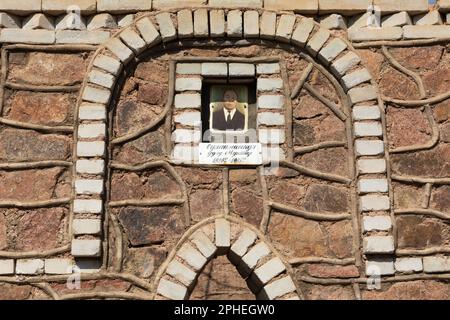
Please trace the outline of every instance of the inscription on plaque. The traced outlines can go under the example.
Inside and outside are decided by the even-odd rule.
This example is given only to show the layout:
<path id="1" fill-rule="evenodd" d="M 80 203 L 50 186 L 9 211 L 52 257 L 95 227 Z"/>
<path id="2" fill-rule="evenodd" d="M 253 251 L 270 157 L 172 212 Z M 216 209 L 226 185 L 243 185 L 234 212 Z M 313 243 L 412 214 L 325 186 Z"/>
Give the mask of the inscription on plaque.
<path id="1" fill-rule="evenodd" d="M 202 164 L 231 165 L 258 165 L 262 164 L 262 151 L 261 144 L 257 143 L 201 143 L 199 147 L 199 163 Z"/>

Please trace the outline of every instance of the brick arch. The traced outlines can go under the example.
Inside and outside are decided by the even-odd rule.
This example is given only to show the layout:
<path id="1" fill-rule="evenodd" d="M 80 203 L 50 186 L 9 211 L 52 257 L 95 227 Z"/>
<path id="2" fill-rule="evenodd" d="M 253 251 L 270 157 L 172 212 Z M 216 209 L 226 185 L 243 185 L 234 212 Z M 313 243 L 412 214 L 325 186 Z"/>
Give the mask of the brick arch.
<path id="1" fill-rule="evenodd" d="M 226 255 L 231 263 L 235 266 L 242 277 L 247 280 L 248 288 L 260 299 L 270 299 L 297 300 L 302 298 L 302 294 L 292 278 L 293 272 L 290 266 L 264 236 L 261 232 L 251 225 L 238 218 L 229 216 L 216 216 L 205 220 L 190 228 L 183 236 L 169 255 L 165 262 L 160 268 L 154 282 L 155 299 L 162 299 L 183 300 L 189 297 L 196 284 L 198 277 L 206 265 L 217 256 Z"/>
<path id="2" fill-rule="evenodd" d="M 201 9 L 202 14 L 194 13 L 194 9 L 184 9 L 192 18 L 190 28 L 186 28 L 183 22 L 174 23 L 170 16 L 171 11 L 154 12 L 141 16 L 131 25 L 118 32 L 97 50 L 88 68 L 78 101 L 74 149 L 74 180 L 73 213 L 102 213 L 104 204 L 102 197 L 105 183 L 105 163 L 107 127 L 107 112 L 117 81 L 124 67 L 145 51 L 158 46 L 162 49 L 172 41 L 191 41 L 195 47 L 195 41 L 217 38 L 223 38 L 231 43 L 248 38 L 267 40 L 285 45 L 289 44 L 332 73 L 340 83 L 348 103 L 352 108 L 352 113 L 345 116 L 352 118 L 355 158 L 359 160 L 355 164 L 360 192 L 359 201 L 359 212 L 384 211 L 389 216 L 390 206 L 389 191 L 380 189 L 380 179 L 382 186 L 387 183 L 386 154 L 385 150 L 386 138 L 383 116 L 383 107 L 376 85 L 369 72 L 362 64 L 359 56 L 347 41 L 334 36 L 311 19 L 297 15 L 260 10 L 256 17 L 253 10 L 244 13 L 239 10 L 230 10 L 226 24 L 219 19 L 208 25 L 209 9 Z M 93 257 L 101 255 L 101 241 L 75 239 L 72 243 L 72 254 L 76 257 Z M 369 241 L 378 241 L 380 237 L 366 237 L 368 251 L 373 247 Z M 271 30 L 267 30 L 266 24 L 275 21 Z M 379 176 L 375 180 L 370 175 L 375 173 Z M 391 241 L 390 235 L 384 240 Z M 252 19 L 256 20 L 256 30 Z M 366 253 L 384 253 L 366 251 Z"/>

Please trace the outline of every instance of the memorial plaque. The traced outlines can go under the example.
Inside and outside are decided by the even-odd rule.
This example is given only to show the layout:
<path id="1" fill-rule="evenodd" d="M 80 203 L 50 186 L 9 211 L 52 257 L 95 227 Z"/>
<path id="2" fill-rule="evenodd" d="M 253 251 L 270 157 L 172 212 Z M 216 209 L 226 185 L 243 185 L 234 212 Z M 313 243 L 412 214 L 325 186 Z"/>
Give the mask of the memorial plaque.
<path id="1" fill-rule="evenodd" d="M 258 165 L 262 164 L 262 148 L 260 143 L 201 143 L 199 147 L 199 164 L 222 165 Z"/>

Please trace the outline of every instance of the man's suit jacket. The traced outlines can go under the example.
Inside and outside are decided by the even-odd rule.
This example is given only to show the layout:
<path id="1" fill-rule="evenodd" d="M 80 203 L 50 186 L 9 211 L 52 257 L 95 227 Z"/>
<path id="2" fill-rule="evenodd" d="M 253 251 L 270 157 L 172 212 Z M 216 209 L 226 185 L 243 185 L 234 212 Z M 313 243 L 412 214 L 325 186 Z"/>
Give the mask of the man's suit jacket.
<path id="1" fill-rule="evenodd" d="M 232 119 L 229 123 L 227 123 L 223 109 L 219 109 L 213 113 L 213 121 L 212 128 L 216 130 L 244 130 L 245 126 L 245 116 L 238 110 L 237 109 Z"/>

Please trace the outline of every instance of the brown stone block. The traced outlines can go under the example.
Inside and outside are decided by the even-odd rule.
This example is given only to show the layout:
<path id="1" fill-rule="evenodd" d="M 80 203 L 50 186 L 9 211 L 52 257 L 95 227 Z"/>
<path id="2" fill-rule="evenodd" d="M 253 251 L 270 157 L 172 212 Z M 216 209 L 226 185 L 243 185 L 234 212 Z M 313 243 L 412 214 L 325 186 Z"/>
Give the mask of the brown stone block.
<path id="1" fill-rule="evenodd" d="M 445 213 L 450 213 L 450 186 L 440 186 L 435 189 L 432 194 L 430 207 Z"/>
<path id="2" fill-rule="evenodd" d="M 115 132 L 116 136 L 121 136 L 135 131 L 146 126 L 153 121 L 155 121 L 161 113 L 163 109 L 163 106 L 150 106 L 144 103 L 137 102 L 132 100 L 134 98 L 128 99 L 123 98 L 119 103 L 116 110 L 115 121 Z"/>
<path id="3" fill-rule="evenodd" d="M 450 226 L 439 220 L 440 219 L 426 217 L 418 215 L 409 215 L 407 216 L 401 216 L 397 218 L 398 246 L 402 248 L 424 249 L 428 247 L 439 246 L 448 244 L 450 240 Z"/>
<path id="4" fill-rule="evenodd" d="M 352 265 L 346 266 L 328 265 L 318 264 L 314 264 L 307 267 L 307 271 L 310 275 L 314 277 L 325 278 L 352 278 L 359 277 L 360 273 L 357 267 Z"/>
<path id="5" fill-rule="evenodd" d="M 312 152 L 299 156 L 295 158 L 295 162 L 305 166 L 312 169 L 324 172 L 336 174 L 343 176 L 348 176 L 348 158 L 347 152 L 345 148 L 329 148 Z"/>
<path id="6" fill-rule="evenodd" d="M 450 295 L 449 286 L 443 282 L 431 280 L 424 280 L 422 281 L 400 282 L 389 285 L 383 291 L 373 290 L 370 291 L 366 290 L 362 291 L 362 298 L 365 300 L 448 300 Z"/>
<path id="7" fill-rule="evenodd" d="M 442 56 L 443 50 L 443 46 L 435 45 L 437 46 L 419 47 L 395 48 L 390 49 L 391 54 L 395 57 L 397 61 L 405 67 L 409 69 L 425 70 L 423 69 L 431 70 L 437 67 Z"/>
<path id="8" fill-rule="evenodd" d="M 161 105 L 165 103 L 167 99 L 168 90 L 166 86 L 161 85 L 157 83 L 147 83 L 139 85 L 138 93 L 138 99 L 139 101 L 154 105 Z"/>
<path id="9" fill-rule="evenodd" d="M 450 100 L 448 100 L 436 105 L 433 110 L 434 112 L 434 116 L 436 121 L 440 122 L 444 122 L 450 119 Z"/>
<path id="10" fill-rule="evenodd" d="M 306 194 L 306 186 L 296 183 L 292 183 L 287 181 L 283 181 L 277 182 L 275 179 L 275 184 L 271 188 L 269 194 L 271 200 L 284 204 L 289 204 L 295 206 L 300 206 L 301 202 Z"/>
<path id="11" fill-rule="evenodd" d="M 382 93 L 384 95 L 391 98 L 410 100 L 419 99 L 419 91 L 417 86 L 415 82 L 411 79 L 393 68 L 389 66 L 383 69 L 381 73 L 381 79 L 379 83 L 379 86 Z"/>
<path id="12" fill-rule="evenodd" d="M 15 129 L 6 129 L 0 132 L 0 160 L 7 161 L 28 161 L 51 160 L 66 160 L 69 158 L 71 151 L 71 142 L 69 138 L 65 136 L 54 134 L 41 134 L 34 131 Z"/>
<path id="13" fill-rule="evenodd" d="M 37 52 L 33 52 L 26 55 L 24 60 L 21 60 L 20 64 L 12 64 L 8 74 L 8 80 L 13 82 L 36 85 L 43 85 L 47 86 L 56 85 L 72 85 L 79 84 L 82 82 L 86 72 L 87 62 L 81 54 L 60 54 Z"/>
<path id="14" fill-rule="evenodd" d="M 316 184 L 309 186 L 304 201 L 303 206 L 307 211 L 316 212 L 333 212 L 337 213 L 348 212 L 350 208 L 348 191 L 343 188 L 339 188 L 327 185 Z"/>
<path id="15" fill-rule="evenodd" d="M 143 62 L 138 65 L 135 71 L 135 77 L 139 78 L 143 80 L 150 81 L 154 83 L 164 84 L 168 84 L 169 74 L 169 69 L 167 64 L 157 60 L 147 62 Z"/>
<path id="16" fill-rule="evenodd" d="M 150 132 L 133 141 L 126 143 L 121 146 L 114 149 L 114 158 L 118 161 L 126 163 L 133 164 L 142 163 L 157 158 L 161 158 L 165 153 L 165 143 L 164 136 L 161 130 Z"/>
<path id="17" fill-rule="evenodd" d="M 394 183 L 393 182 L 394 200 L 394 205 L 396 209 L 417 208 L 421 207 L 425 195 L 423 188 L 415 185 L 409 184 Z"/>
<path id="18" fill-rule="evenodd" d="M 184 182 L 190 185 L 199 185 L 203 184 L 207 185 L 212 184 L 215 188 L 221 183 L 222 179 L 222 171 L 214 169 L 206 169 L 186 167 L 176 167 L 177 172 L 180 174 Z"/>
<path id="19" fill-rule="evenodd" d="M 30 297 L 31 293 L 32 287 L 28 285 L 16 285 L 4 283 L 0 283 L 0 300 L 26 300 Z"/>
<path id="20" fill-rule="evenodd" d="M 346 285 L 312 285 L 304 291 L 307 299 L 310 300 L 355 300 L 354 290 L 353 290 L 352 286 Z"/>
<path id="21" fill-rule="evenodd" d="M 220 189 L 210 190 L 212 189 L 198 189 L 192 191 L 190 195 L 189 200 L 191 215 L 192 219 L 197 222 L 215 215 L 223 214 L 224 212 L 222 201 L 222 190 Z"/>
<path id="22" fill-rule="evenodd" d="M 375 51 L 368 49 L 360 49 L 362 50 L 357 50 L 357 54 L 361 57 L 362 63 L 366 68 L 368 68 L 371 73 L 374 77 L 375 79 L 379 79 L 381 71 L 382 66 L 385 59 L 383 55 L 377 51 Z"/>
<path id="23" fill-rule="evenodd" d="M 249 190 L 241 188 L 236 188 L 231 195 L 233 212 L 238 215 L 244 218 L 248 222 L 254 225 L 254 226 L 259 227 L 263 213 L 263 201 L 261 195 L 254 191 Z"/>
<path id="24" fill-rule="evenodd" d="M 167 256 L 167 250 L 163 247 L 152 247 L 154 246 L 146 248 L 128 248 L 126 252 L 126 256 L 124 262 L 124 267 L 125 271 L 129 272 L 141 277 L 146 278 L 150 277 L 161 265 L 165 260 Z"/>
<path id="25" fill-rule="evenodd" d="M 442 64 L 432 70 L 424 73 L 423 77 L 423 81 L 425 88 L 428 92 L 430 96 L 441 94 L 448 92 L 450 85 L 450 67 L 446 64 Z"/>

